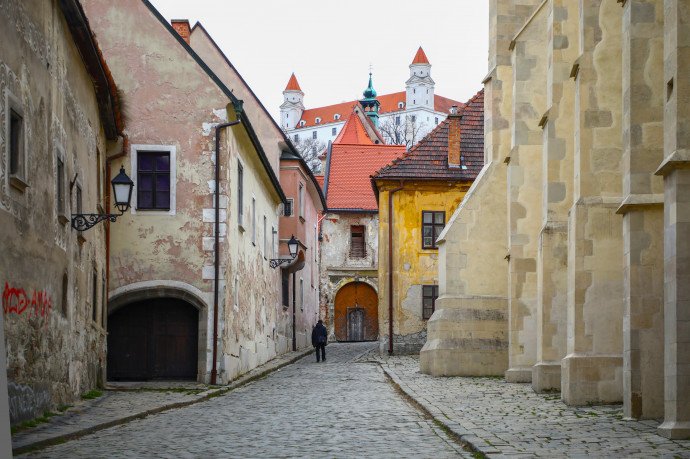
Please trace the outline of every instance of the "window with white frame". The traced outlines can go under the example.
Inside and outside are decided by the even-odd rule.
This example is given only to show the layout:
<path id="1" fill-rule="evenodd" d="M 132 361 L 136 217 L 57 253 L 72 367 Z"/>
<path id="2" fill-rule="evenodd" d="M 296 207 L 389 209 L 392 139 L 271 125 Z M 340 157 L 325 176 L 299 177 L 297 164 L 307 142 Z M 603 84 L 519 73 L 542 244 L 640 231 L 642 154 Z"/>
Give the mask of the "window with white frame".
<path id="1" fill-rule="evenodd" d="M 242 164 L 238 162 L 237 186 L 238 204 L 238 224 L 243 226 L 243 168 Z"/>
<path id="2" fill-rule="evenodd" d="M 301 120 L 299 124 L 300 126 L 301 127 L 305 125 L 306 123 L 306 121 L 305 120 Z"/>
<path id="3" fill-rule="evenodd" d="M 283 216 L 288 217 L 293 216 L 294 199 L 292 198 L 287 198 L 287 202 L 283 204 Z"/>
<path id="4" fill-rule="evenodd" d="M 341 115 L 339 114 L 335 114 L 334 116 L 334 120 L 339 120 L 341 117 Z"/>
<path id="5" fill-rule="evenodd" d="M 252 198 L 252 209 L 251 207 L 252 217 L 251 227 L 252 235 L 252 244 L 256 245 L 256 199 L 253 195 Z"/>
<path id="6" fill-rule="evenodd" d="M 404 103 L 403 102 L 399 102 L 398 104 L 398 108 L 401 109 L 405 108 L 404 107 Z"/>
<path id="7" fill-rule="evenodd" d="M 317 124 L 321 122 L 321 118 L 320 117 L 316 117 L 318 118 L 315 118 L 315 124 Z"/>

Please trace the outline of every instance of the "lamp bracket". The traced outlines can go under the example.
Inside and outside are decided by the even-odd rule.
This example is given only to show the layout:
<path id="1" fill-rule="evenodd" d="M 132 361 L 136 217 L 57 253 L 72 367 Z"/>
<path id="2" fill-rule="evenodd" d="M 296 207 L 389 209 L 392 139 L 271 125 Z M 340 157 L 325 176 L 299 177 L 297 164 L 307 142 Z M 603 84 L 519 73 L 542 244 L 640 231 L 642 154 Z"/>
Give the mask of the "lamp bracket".
<path id="1" fill-rule="evenodd" d="M 294 258 L 280 258 L 278 259 L 271 259 L 269 263 L 270 263 L 270 267 L 274 269 L 278 266 L 282 264 L 288 263 L 294 260 Z"/>
<path id="2" fill-rule="evenodd" d="M 117 218 L 123 214 L 72 214 L 71 224 L 72 228 L 78 231 L 85 231 L 91 228 L 102 221 L 108 220 L 111 222 L 115 222 Z"/>

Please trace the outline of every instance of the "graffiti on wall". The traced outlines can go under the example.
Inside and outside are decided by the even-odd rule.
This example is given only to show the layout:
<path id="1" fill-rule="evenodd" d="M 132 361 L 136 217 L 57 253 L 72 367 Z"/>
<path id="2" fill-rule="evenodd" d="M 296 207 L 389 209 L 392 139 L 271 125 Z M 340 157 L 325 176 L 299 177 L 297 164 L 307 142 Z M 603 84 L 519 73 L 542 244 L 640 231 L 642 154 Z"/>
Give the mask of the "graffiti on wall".
<path id="1" fill-rule="evenodd" d="M 24 289 L 11 287 L 6 282 L 2 297 L 2 306 L 4 315 L 13 313 L 21 315 L 28 310 L 29 318 L 34 316 L 45 320 L 45 326 L 47 330 L 50 311 L 52 309 L 51 298 L 45 290 L 39 291 L 35 290 L 30 298 Z"/>
<path id="2" fill-rule="evenodd" d="M 31 386 L 20 384 L 16 384 L 12 382 L 8 382 L 8 397 L 10 417 L 10 422 L 14 424 L 21 421 L 33 419 L 37 413 L 49 409 L 51 401 L 50 391 L 45 388 L 42 390 L 35 390 Z"/>

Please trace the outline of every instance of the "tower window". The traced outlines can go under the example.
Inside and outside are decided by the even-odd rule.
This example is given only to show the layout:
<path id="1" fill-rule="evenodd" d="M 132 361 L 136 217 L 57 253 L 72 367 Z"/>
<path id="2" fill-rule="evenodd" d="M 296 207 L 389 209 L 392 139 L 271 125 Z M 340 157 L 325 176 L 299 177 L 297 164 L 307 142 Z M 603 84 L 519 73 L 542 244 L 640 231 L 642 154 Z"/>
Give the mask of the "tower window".
<path id="1" fill-rule="evenodd" d="M 401 119 L 400 116 L 396 116 L 395 120 L 395 124 L 397 125 L 401 125 L 400 124 Z"/>
<path id="2" fill-rule="evenodd" d="M 300 135 L 296 134 L 294 136 L 294 141 L 297 142 L 299 141 L 299 136 Z"/>
<path id="3" fill-rule="evenodd" d="M 438 117 L 435 117 L 435 124 L 438 124 L 439 122 L 439 121 Z"/>

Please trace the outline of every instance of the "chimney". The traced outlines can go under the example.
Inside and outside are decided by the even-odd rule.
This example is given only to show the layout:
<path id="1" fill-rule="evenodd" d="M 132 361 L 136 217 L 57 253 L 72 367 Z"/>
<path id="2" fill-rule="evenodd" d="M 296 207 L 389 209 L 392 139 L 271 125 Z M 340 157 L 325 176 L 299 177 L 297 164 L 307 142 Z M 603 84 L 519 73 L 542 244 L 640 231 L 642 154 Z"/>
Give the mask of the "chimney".
<path id="1" fill-rule="evenodd" d="M 170 23 L 175 30 L 183 39 L 187 44 L 190 44 L 190 27 L 188 19 L 181 19 L 177 20 L 173 19 Z"/>
<path id="2" fill-rule="evenodd" d="M 451 113 L 448 117 L 448 164 L 449 168 L 459 168 L 463 166 L 461 163 L 462 156 L 460 142 L 461 144 L 461 125 L 462 115 L 457 113 L 457 106 L 453 106 Z"/>

